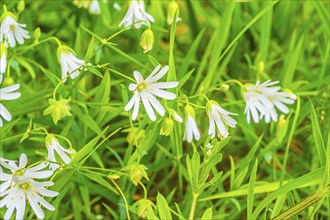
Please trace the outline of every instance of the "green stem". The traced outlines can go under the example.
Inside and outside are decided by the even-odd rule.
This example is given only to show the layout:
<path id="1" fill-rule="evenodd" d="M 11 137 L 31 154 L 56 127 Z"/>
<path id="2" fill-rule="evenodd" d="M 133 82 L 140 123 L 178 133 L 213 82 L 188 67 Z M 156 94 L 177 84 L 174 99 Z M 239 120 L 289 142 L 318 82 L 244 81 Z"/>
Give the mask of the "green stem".
<path id="1" fill-rule="evenodd" d="M 195 211 L 197 203 L 198 195 L 199 194 L 193 193 L 193 199 L 191 207 L 189 216 L 189 220 L 194 220 Z"/>
<path id="2" fill-rule="evenodd" d="M 128 204 L 126 198 L 124 194 L 120 188 L 116 183 L 114 180 L 110 179 L 111 181 L 115 186 L 121 195 L 125 203 L 125 206 L 128 220 L 132 219 L 130 217 Z"/>

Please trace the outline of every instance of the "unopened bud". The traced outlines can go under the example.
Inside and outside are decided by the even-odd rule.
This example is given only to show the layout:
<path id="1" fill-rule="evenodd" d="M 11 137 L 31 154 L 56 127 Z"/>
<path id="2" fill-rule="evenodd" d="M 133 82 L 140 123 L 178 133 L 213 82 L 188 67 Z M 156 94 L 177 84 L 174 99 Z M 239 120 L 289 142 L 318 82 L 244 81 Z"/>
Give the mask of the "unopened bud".
<path id="1" fill-rule="evenodd" d="M 41 31 L 39 27 L 35 29 L 33 34 L 33 38 L 36 40 L 38 40 L 39 39 L 41 35 Z"/>
<path id="2" fill-rule="evenodd" d="M 3 86 L 9 86 L 14 84 L 15 83 L 13 79 L 14 78 L 8 77 L 7 77 L 3 80 L 3 84 L 2 82 Z"/>
<path id="3" fill-rule="evenodd" d="M 177 21 L 179 20 L 178 15 L 179 17 L 179 8 L 178 4 L 174 1 L 171 1 L 168 6 L 167 21 L 168 25 L 171 25 L 173 22 L 174 16 L 176 11 L 178 11 L 177 16 Z"/>
<path id="4" fill-rule="evenodd" d="M 153 46 L 154 40 L 154 35 L 151 29 L 149 28 L 143 32 L 140 39 L 140 46 L 144 49 L 144 53 L 145 53 L 151 50 Z"/>
<path id="5" fill-rule="evenodd" d="M 264 72 L 264 67 L 265 69 L 264 62 L 262 61 L 260 61 L 258 65 L 258 71 L 260 72 Z"/>
<path id="6" fill-rule="evenodd" d="M 221 85 L 220 88 L 221 91 L 229 91 L 227 90 L 231 87 L 229 85 L 224 83 L 224 84 Z"/>
<path id="7" fill-rule="evenodd" d="M 21 12 L 25 9 L 25 4 L 24 0 L 20 0 L 17 5 L 17 9 L 20 13 Z"/>

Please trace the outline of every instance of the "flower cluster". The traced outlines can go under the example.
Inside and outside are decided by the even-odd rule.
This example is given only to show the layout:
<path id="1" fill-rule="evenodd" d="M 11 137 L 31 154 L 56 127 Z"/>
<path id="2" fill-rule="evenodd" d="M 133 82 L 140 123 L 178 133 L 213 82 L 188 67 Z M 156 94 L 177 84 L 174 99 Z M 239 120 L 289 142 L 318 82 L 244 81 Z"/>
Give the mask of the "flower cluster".
<path id="1" fill-rule="evenodd" d="M 278 92 L 281 88 L 278 86 L 270 87 L 279 83 L 278 81 L 272 82 L 269 80 L 263 83 L 257 82 L 256 85 L 247 84 L 245 87 L 244 96 L 246 102 L 245 113 L 247 116 L 247 122 L 250 123 L 251 119 L 251 115 L 254 122 L 257 123 L 264 118 L 266 123 L 268 123 L 272 120 L 276 123 L 278 120 L 278 116 L 276 108 L 286 115 L 289 111 L 288 107 L 284 104 L 293 104 L 297 97 L 293 94 L 285 92 Z"/>
<path id="2" fill-rule="evenodd" d="M 0 183 L 0 197 L 4 197 L 0 201 L 0 208 L 5 207 L 7 208 L 4 218 L 6 219 L 10 219 L 16 208 L 16 219 L 20 220 L 24 218 L 25 209 L 27 200 L 38 219 L 44 218 L 44 213 L 40 207 L 41 206 L 51 211 L 56 209 L 42 197 L 54 197 L 59 194 L 46 188 L 53 185 L 54 183 L 50 181 L 35 181 L 37 180 L 51 177 L 56 170 L 60 168 L 61 163 L 68 164 L 71 160 L 67 154 L 73 155 L 74 151 L 63 148 L 54 134 L 46 134 L 45 143 L 48 153 L 47 160 L 37 163 L 39 165 L 27 167 L 27 156 L 23 153 L 20 157 L 18 164 L 14 161 L 2 158 L 0 158 Z M 9 172 L 4 172 L 3 168 Z M 56 151 L 57 155 L 54 155 Z"/>
<path id="3" fill-rule="evenodd" d="M 58 192 L 53 191 L 46 188 L 52 186 L 54 182 L 48 181 L 36 181 L 36 180 L 48 178 L 54 173 L 50 170 L 45 170 L 47 164 L 43 162 L 35 166 L 27 167 L 27 156 L 23 153 L 20 157 L 18 165 L 15 161 L 13 161 L 2 159 L 0 170 L 0 181 L 4 182 L 0 186 L 0 197 L 4 197 L 0 201 L 0 207 L 6 207 L 7 209 L 3 219 L 10 219 L 16 209 L 16 220 L 24 219 L 26 200 L 38 218 L 44 218 L 44 213 L 40 206 L 52 211 L 56 209 L 42 197 L 54 197 L 58 195 Z M 11 173 L 5 173 L 1 167 L 2 166 Z"/>

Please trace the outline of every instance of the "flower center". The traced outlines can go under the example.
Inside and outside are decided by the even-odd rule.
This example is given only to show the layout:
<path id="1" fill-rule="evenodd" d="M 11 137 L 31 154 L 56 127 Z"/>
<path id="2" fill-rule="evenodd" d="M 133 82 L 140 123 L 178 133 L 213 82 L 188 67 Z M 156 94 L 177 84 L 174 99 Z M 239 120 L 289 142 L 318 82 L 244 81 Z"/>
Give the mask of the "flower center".
<path id="1" fill-rule="evenodd" d="M 25 190 L 26 188 L 27 190 L 30 186 L 30 183 L 24 182 L 26 183 L 19 184 L 19 187 Z"/>
<path id="2" fill-rule="evenodd" d="M 10 25 L 10 29 L 14 30 L 15 28 L 16 30 L 16 26 L 14 25 Z"/>
<path id="3" fill-rule="evenodd" d="M 25 173 L 21 170 L 19 170 L 15 171 L 16 172 L 12 175 L 15 176 L 21 176 Z"/>
<path id="4" fill-rule="evenodd" d="M 146 87 L 146 83 L 145 82 L 141 82 L 138 86 L 137 89 L 139 92 L 143 91 Z"/>

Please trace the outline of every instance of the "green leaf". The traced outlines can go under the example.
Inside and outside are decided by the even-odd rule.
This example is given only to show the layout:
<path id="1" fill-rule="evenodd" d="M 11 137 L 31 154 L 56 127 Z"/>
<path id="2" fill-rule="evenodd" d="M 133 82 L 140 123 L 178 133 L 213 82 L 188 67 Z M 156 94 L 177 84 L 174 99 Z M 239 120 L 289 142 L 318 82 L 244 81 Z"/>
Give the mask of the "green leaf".
<path id="1" fill-rule="evenodd" d="M 326 155 L 325 144 L 324 144 L 321 131 L 318 121 L 314 106 L 313 105 L 311 101 L 310 103 L 311 119 L 312 123 L 312 127 L 313 135 L 316 146 L 317 151 L 318 153 L 320 164 L 321 166 L 325 166 L 326 162 Z"/>
<path id="2" fill-rule="evenodd" d="M 248 190 L 247 199 L 247 219 L 253 219 L 251 218 L 252 214 L 254 201 L 254 192 L 256 177 L 258 164 L 258 160 L 257 158 L 253 166 L 251 173 Z"/>
<path id="3" fill-rule="evenodd" d="M 172 218 L 171 214 L 170 209 L 166 200 L 164 196 L 158 192 L 157 199 L 156 197 L 157 203 L 157 208 L 159 213 L 160 219 L 172 220 Z"/>
<path id="4" fill-rule="evenodd" d="M 209 208 L 207 208 L 203 214 L 201 219 L 204 220 L 211 220 L 213 215 L 212 206 Z"/>

